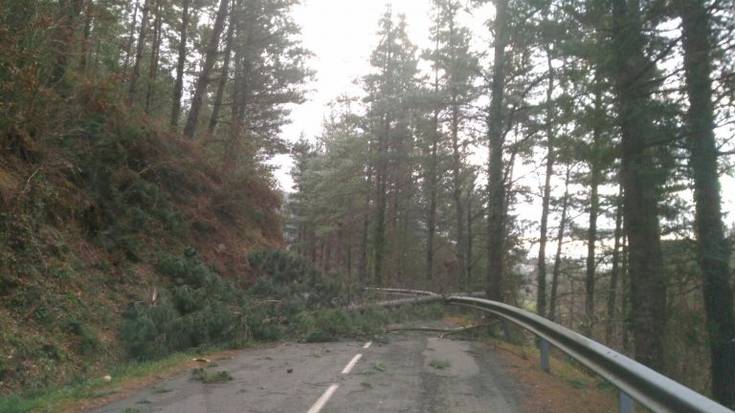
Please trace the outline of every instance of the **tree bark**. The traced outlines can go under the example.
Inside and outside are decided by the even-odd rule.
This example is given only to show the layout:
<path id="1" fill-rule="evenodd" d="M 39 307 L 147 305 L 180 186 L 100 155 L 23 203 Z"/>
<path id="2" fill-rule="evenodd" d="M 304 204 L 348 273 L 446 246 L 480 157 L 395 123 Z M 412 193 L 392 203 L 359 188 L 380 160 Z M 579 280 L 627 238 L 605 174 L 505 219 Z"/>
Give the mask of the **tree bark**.
<path id="1" fill-rule="evenodd" d="M 622 160 L 621 171 L 624 190 L 624 214 L 625 230 L 629 244 L 629 267 L 631 287 L 632 323 L 636 359 L 651 368 L 661 371 L 664 366 L 664 338 L 666 319 L 666 287 L 663 277 L 663 265 L 658 216 L 658 198 L 656 169 L 651 149 L 647 147 L 647 137 L 654 126 L 649 107 L 651 70 L 654 66 L 649 64 L 643 53 L 643 40 L 638 2 L 633 0 L 613 0 L 613 55 L 615 63 L 615 87 L 618 103 L 618 114 L 622 140 Z"/>
<path id="2" fill-rule="evenodd" d="M 83 37 L 81 43 L 80 57 L 79 68 L 82 73 L 86 73 L 90 54 L 90 46 L 93 22 L 94 22 L 94 12 L 93 14 L 94 4 L 93 0 L 86 0 L 83 5 L 84 17 L 84 22 L 82 32 Z"/>
<path id="3" fill-rule="evenodd" d="M 598 72 L 595 77 L 595 97 L 593 139 L 589 160 L 590 170 L 590 201 L 587 237 L 587 249 L 585 279 L 585 318 L 584 331 L 588 337 L 592 337 L 596 320 L 595 313 L 596 256 L 597 224 L 599 212 L 599 195 L 598 190 L 602 176 L 602 170 L 600 149 L 602 129 L 603 125 L 601 124 L 603 107 L 601 80 Z"/>
<path id="4" fill-rule="evenodd" d="M 562 208 L 557 237 L 557 242 L 554 265 L 553 267 L 549 311 L 549 319 L 553 321 L 557 319 L 557 310 L 558 288 L 561 269 L 561 257 L 563 244 L 563 240 L 567 223 L 567 219 L 569 199 L 569 184 L 571 173 L 571 166 L 568 166 L 566 171 L 565 182 L 565 191 L 562 200 Z"/>
<path id="5" fill-rule="evenodd" d="M 547 149 L 545 179 L 542 200 L 542 208 L 540 224 L 539 247 L 537 266 L 537 313 L 545 318 L 547 312 L 546 303 L 547 290 L 546 286 L 547 282 L 546 259 L 546 250 L 548 227 L 548 219 L 551 194 L 551 180 L 554 173 L 555 153 L 554 143 L 553 120 L 554 119 L 553 110 L 554 72 L 550 50 L 547 48 L 546 52 L 547 58 L 548 84 L 546 96 L 546 115 L 545 126 L 547 137 Z"/>
<path id="6" fill-rule="evenodd" d="M 610 282 L 607 307 L 606 344 L 611 344 L 615 330 L 616 317 L 615 310 L 617 295 L 618 281 L 620 277 L 620 251 L 621 245 L 623 208 L 621 203 L 622 197 L 622 187 L 619 191 L 616 209 L 616 215 L 614 237 L 614 243 L 612 259 L 611 277 Z"/>
<path id="7" fill-rule="evenodd" d="M 210 74 L 217 58 L 217 54 L 219 47 L 219 40 L 223 31 L 229 2 L 228 0 L 220 0 L 219 7 L 216 16 L 211 36 L 208 42 L 203 65 L 197 81 L 190 109 L 184 129 L 184 136 L 190 139 L 194 139 L 201 108 L 210 80 Z"/>
<path id="8" fill-rule="evenodd" d="M 125 58 L 123 64 L 123 71 L 126 73 L 130 62 L 133 44 L 135 39 L 135 28 L 136 30 L 138 12 L 140 7 L 140 0 L 136 0 L 133 11 L 132 20 L 130 31 L 126 45 L 124 50 L 125 52 Z M 129 8 L 127 10 L 129 13 Z"/>
<path id="9" fill-rule="evenodd" d="M 622 330 L 621 339 L 624 352 L 629 354 L 631 351 L 631 340 L 630 336 L 631 330 L 631 295 L 630 278 L 628 268 L 628 246 L 627 239 L 623 231 L 621 250 L 621 296 L 622 318 Z M 625 222 L 623 222 L 623 228 L 625 228 Z"/>
<path id="10" fill-rule="evenodd" d="M 437 192 L 437 181 L 438 143 L 438 132 L 436 124 L 437 123 L 438 113 L 435 112 L 434 116 L 435 124 L 434 141 L 432 142 L 431 155 L 431 161 L 429 181 L 429 209 L 427 223 L 427 279 L 430 280 L 433 278 L 434 266 L 434 241 L 436 229 Z"/>
<path id="11" fill-rule="evenodd" d="M 452 151 L 452 196 L 455 212 L 456 237 L 457 249 L 456 253 L 459 272 L 457 280 L 457 286 L 467 287 L 466 266 L 467 261 L 465 240 L 464 215 L 464 208 L 462 196 L 463 189 L 462 164 L 462 157 L 459 139 L 459 130 L 461 121 L 460 106 L 458 99 L 459 94 L 456 86 L 455 73 L 451 66 L 457 67 L 457 58 L 455 54 L 455 16 L 456 10 L 453 10 L 449 22 L 449 42 L 448 47 L 450 51 L 450 68 L 447 73 L 449 84 L 451 119 L 450 117 L 450 128 Z"/>
<path id="12" fill-rule="evenodd" d="M 362 285 L 367 285 L 368 281 L 368 257 L 369 239 L 370 217 L 371 192 L 372 190 L 372 171 L 373 169 L 368 163 L 367 168 L 367 174 L 365 200 L 361 239 L 360 254 L 358 265 L 358 275 Z"/>
<path id="13" fill-rule="evenodd" d="M 472 206 L 472 199 L 474 192 L 474 181 L 470 183 L 467 191 L 466 206 L 467 211 L 466 215 L 467 221 L 467 231 L 466 254 L 466 268 L 465 272 L 466 278 L 466 284 L 465 286 L 467 292 L 472 288 L 473 264 L 473 252 L 474 236 L 472 227 L 473 223 Z"/>
<path id="14" fill-rule="evenodd" d="M 140 76 L 140 67 L 142 63 L 143 54 L 144 52 L 148 26 L 148 18 L 150 10 L 150 6 L 151 0 L 145 0 L 142 12 L 141 24 L 138 36 L 138 40 L 136 48 L 136 53 L 133 65 L 133 69 L 130 80 L 128 93 L 127 104 L 128 106 L 132 106 L 134 102 L 137 89 L 137 83 Z"/>
<path id="15" fill-rule="evenodd" d="M 689 165 L 694 179 L 695 219 L 699 265 L 703 275 L 703 292 L 709 337 L 712 389 L 715 400 L 729 407 L 735 407 L 735 343 L 735 320 L 733 314 L 733 300 L 731 286 L 729 282 L 730 272 L 729 260 L 730 252 L 725 239 L 722 221 L 720 188 L 717 164 L 717 146 L 714 133 L 714 109 L 712 101 L 711 66 L 711 42 L 710 23 L 707 8 L 703 0 L 679 0 L 679 9 L 682 21 L 685 74 L 689 105 L 687 113 L 687 140 L 690 153 Z"/>
<path id="16" fill-rule="evenodd" d="M 489 161 L 488 172 L 488 236 L 487 295 L 490 299 L 503 301 L 503 264 L 505 253 L 505 185 L 503 177 L 503 146 L 504 142 L 503 123 L 503 106 L 505 79 L 505 55 L 508 38 L 506 25 L 507 13 L 507 0 L 495 0 L 496 9 L 495 26 L 495 35 L 493 75 L 491 90 L 491 100 L 488 117 Z"/>
<path id="17" fill-rule="evenodd" d="M 156 0 L 155 13 L 155 18 L 152 53 L 149 69 L 149 73 L 145 103 L 145 111 L 148 115 L 150 112 L 153 94 L 153 90 L 155 86 L 155 82 L 157 78 L 160 54 L 160 50 L 162 33 L 162 23 L 161 0 Z"/>
<path id="18" fill-rule="evenodd" d="M 178 56 L 176 70 L 176 78 L 174 86 L 172 108 L 170 122 L 171 129 L 176 129 L 179 121 L 181 109 L 181 101 L 183 94 L 183 86 L 185 65 L 186 61 L 187 49 L 188 29 L 190 17 L 190 13 L 189 9 L 191 0 L 183 0 L 182 7 L 182 16 L 179 41 L 178 50 Z"/>
<path id="19" fill-rule="evenodd" d="M 450 128 L 452 137 L 452 194 L 455 210 L 455 214 L 457 248 L 457 256 L 459 272 L 457 281 L 457 285 L 467 286 L 466 269 L 466 255 L 464 219 L 464 208 L 462 196 L 462 167 L 461 150 L 459 144 L 459 108 L 456 100 L 456 96 L 452 96 L 452 111 Z"/>
<path id="20" fill-rule="evenodd" d="M 434 266 L 434 241 L 436 229 L 437 192 L 438 147 L 440 138 L 439 123 L 439 119 L 440 111 L 438 102 L 434 102 L 435 106 L 433 111 L 432 122 L 432 137 L 430 159 L 430 163 L 426 179 L 428 183 L 429 201 L 429 208 L 427 220 L 427 235 L 426 258 L 427 271 L 426 276 L 429 281 L 433 278 Z M 438 70 L 435 66 L 434 73 L 434 98 L 438 100 L 439 90 L 439 77 Z M 438 51 L 438 38 L 434 49 Z"/>
<path id="21" fill-rule="evenodd" d="M 228 80 L 232 46 L 234 34 L 234 13 L 231 12 L 226 39 L 224 53 L 224 58 L 221 72 L 210 118 L 208 126 L 208 133 L 211 137 L 215 131 L 218 121 L 224 95 L 224 91 Z"/>
<path id="22" fill-rule="evenodd" d="M 231 107 L 229 136 L 227 137 L 223 159 L 223 164 L 225 168 L 234 168 L 237 159 L 237 155 L 241 152 L 238 146 L 244 138 L 243 134 L 246 130 L 245 119 L 247 106 L 251 96 L 251 79 L 250 44 L 247 42 L 238 42 L 238 47 L 235 48 L 233 64 L 234 68 L 233 90 Z M 246 24 L 247 29 L 244 35 L 247 39 L 251 38 L 254 28 L 252 21 L 245 22 L 241 19 L 233 19 L 234 31 L 238 34 L 241 24 Z M 233 11 L 235 6 L 239 6 L 241 2 L 233 3 Z"/>
<path id="23" fill-rule="evenodd" d="M 387 185 L 388 174 L 386 141 L 388 140 L 390 122 L 388 118 L 388 114 L 383 114 L 383 129 L 380 133 L 378 145 L 378 167 L 376 173 L 376 212 L 374 238 L 374 258 L 373 281 L 375 285 L 381 286 L 383 282 L 383 268 L 385 251 L 386 231 Z"/>

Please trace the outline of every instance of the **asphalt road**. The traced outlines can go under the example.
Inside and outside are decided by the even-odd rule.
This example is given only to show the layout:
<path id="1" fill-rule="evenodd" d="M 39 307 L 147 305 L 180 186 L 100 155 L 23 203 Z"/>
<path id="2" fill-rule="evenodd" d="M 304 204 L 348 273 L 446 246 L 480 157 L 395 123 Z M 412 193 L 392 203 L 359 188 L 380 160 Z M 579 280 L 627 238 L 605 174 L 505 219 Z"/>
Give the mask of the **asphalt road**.
<path id="1" fill-rule="evenodd" d="M 152 387 L 95 411 L 94 413 L 151 412 L 182 413 L 251 413 L 422 412 L 494 412 L 518 412 L 520 392 L 507 375 L 501 361 L 494 354 L 470 342 L 443 339 L 423 333 L 390 334 L 388 343 L 345 342 L 317 344 L 285 343 L 269 349 L 246 350 L 230 360 L 220 360 L 213 371 L 227 370 L 234 379 L 223 383 L 204 384 L 193 380 L 190 372 Z"/>

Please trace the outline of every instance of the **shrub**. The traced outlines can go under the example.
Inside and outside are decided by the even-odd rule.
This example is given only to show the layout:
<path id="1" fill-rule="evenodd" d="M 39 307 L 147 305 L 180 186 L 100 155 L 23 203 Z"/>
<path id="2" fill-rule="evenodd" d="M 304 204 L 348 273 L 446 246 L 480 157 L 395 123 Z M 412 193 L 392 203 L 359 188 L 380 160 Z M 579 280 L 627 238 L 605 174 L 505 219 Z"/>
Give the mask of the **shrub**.
<path id="1" fill-rule="evenodd" d="M 262 276 L 247 292 L 220 276 L 204 264 L 192 250 L 183 256 L 161 255 L 156 266 L 157 270 L 172 281 L 173 286 L 160 292 L 158 301 L 152 305 L 137 302 L 130 305 L 126 312 L 121 335 L 130 355 L 137 359 L 157 358 L 176 352 L 207 346 L 240 346 L 249 340 L 272 341 L 280 339 L 286 334 L 295 335 L 307 342 L 333 341 L 343 337 L 370 336 L 378 334 L 384 325 L 400 315 L 383 309 L 368 309 L 361 312 L 348 312 L 334 307 L 341 292 L 339 285 L 334 279 L 324 275 L 303 260 L 288 253 L 271 251 L 252 254 L 251 262 Z M 431 315 L 436 309 L 423 308 L 408 310 L 418 316 Z M 266 271 L 274 271 L 272 277 L 265 277 Z M 77 331 L 80 327 L 70 323 L 70 328 Z"/>
<path id="2" fill-rule="evenodd" d="M 227 371 L 213 371 L 207 370 L 203 368 L 197 368 L 192 370 L 192 378 L 197 381 L 207 384 L 227 382 L 233 380 L 232 375 Z"/>
<path id="3" fill-rule="evenodd" d="M 161 256 L 157 267 L 160 272 L 174 279 L 177 285 L 170 290 L 163 290 L 157 303 L 150 305 L 139 303 L 132 304 L 126 312 L 121 334 L 131 356 L 138 359 L 158 358 L 174 352 L 212 345 L 224 345 L 243 342 L 248 339 L 250 329 L 247 324 L 248 302 L 243 291 L 210 270 L 195 257 L 183 257 Z"/>
<path id="4" fill-rule="evenodd" d="M 100 344 L 98 339 L 94 332 L 77 319 L 70 319 L 66 324 L 66 330 L 71 334 L 78 336 L 80 340 L 77 349 L 78 352 L 83 355 L 87 355 L 93 353 L 99 349 Z"/>
<path id="5" fill-rule="evenodd" d="M 340 302 L 343 296 L 342 289 L 337 277 L 331 277 L 321 272 L 305 259 L 290 252 L 279 250 L 262 250 L 251 253 L 248 259 L 258 279 L 256 283 L 251 289 L 252 294 L 263 297 L 275 297 L 303 303 L 308 309 L 323 308 L 332 308 L 344 303 Z"/>

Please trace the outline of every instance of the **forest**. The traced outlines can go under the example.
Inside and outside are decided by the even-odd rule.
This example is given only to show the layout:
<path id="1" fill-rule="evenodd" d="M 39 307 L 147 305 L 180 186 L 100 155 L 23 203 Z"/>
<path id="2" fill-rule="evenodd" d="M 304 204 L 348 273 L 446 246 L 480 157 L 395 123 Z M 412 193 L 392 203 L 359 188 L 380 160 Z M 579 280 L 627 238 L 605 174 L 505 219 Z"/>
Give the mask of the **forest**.
<path id="1" fill-rule="evenodd" d="M 431 0 L 431 15 L 409 16 L 393 12 L 389 4 L 375 26 L 375 42 L 355 93 L 346 91 L 324 110 L 320 135 L 295 137 L 283 133 L 295 108 L 309 100 L 315 55 L 302 44 L 302 29 L 293 16 L 300 0 L 4 0 L 0 2 L 0 349 L 0 394 L 70 382 L 128 358 L 153 358 L 206 343 L 276 338 L 280 331 L 253 298 L 288 291 L 297 302 L 309 294 L 293 290 L 296 280 L 317 293 L 298 308 L 348 302 L 366 286 L 421 288 L 441 293 L 483 291 L 489 298 L 527 309 L 607 345 L 730 407 L 735 406 L 735 310 L 733 296 L 732 182 L 735 129 L 735 1 L 726 0 Z M 277 154 L 293 158 L 293 188 L 279 188 L 272 161 Z M 430 48 L 420 48 L 409 33 L 413 18 L 430 20 Z M 467 22 L 484 15 L 481 34 Z"/>
<path id="2" fill-rule="evenodd" d="M 494 17 L 486 25 L 491 41 L 476 48 L 478 34 L 466 24 L 486 2 L 432 1 L 430 49 L 421 50 L 409 39 L 407 18 L 387 10 L 377 27 L 377 45 L 370 55 L 370 68 L 359 81 L 362 93 L 336 99 L 317 141 L 304 139 L 293 146 L 295 191 L 288 199 L 287 241 L 300 254 L 357 289 L 366 284 L 423 288 L 441 292 L 486 291 L 489 297 L 529 309 L 631 355 L 638 360 L 730 405 L 735 395 L 735 362 L 732 287 L 732 230 L 725 227 L 722 194 L 733 190 L 719 185 L 720 177 L 732 174 L 735 4 L 725 1 L 569 1 L 495 0 L 491 5 Z"/>

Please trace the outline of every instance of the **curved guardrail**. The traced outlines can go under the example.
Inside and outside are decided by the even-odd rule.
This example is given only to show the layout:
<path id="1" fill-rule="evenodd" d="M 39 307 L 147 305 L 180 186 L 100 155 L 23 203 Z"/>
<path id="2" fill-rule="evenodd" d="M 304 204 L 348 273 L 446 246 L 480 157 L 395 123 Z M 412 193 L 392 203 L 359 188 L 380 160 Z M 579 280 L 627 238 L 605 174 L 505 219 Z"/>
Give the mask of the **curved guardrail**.
<path id="1" fill-rule="evenodd" d="M 446 303 L 468 307 L 491 313 L 501 318 L 532 332 L 541 339 L 542 355 L 542 367 L 548 370 L 548 344 L 553 345 L 613 384 L 621 391 L 620 412 L 633 412 L 633 404 L 629 397 L 655 412 L 670 413 L 735 413 L 731 410 L 679 383 L 599 343 L 558 324 L 530 312 L 502 303 L 481 298 L 458 295 L 444 296 L 425 291 L 416 290 L 413 294 L 421 296 L 419 300 L 392 300 L 391 307 L 399 301 L 403 303 L 419 303 L 441 301 Z M 375 289 L 379 291 L 408 293 L 413 290 L 397 289 Z"/>

